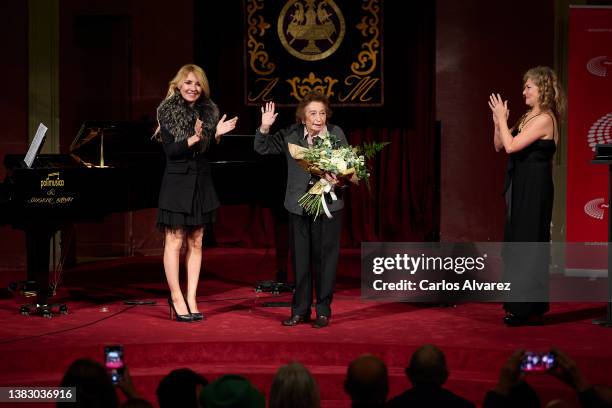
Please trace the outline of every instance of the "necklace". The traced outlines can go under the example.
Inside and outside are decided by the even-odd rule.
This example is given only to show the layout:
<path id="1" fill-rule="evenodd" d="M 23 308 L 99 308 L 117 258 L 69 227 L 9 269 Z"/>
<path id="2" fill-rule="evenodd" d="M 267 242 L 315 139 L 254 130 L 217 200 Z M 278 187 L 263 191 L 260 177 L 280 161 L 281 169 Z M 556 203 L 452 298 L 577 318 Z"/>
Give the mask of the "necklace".
<path id="1" fill-rule="evenodd" d="M 525 125 L 534 118 L 542 114 L 544 112 L 539 112 L 534 115 L 530 117 L 528 115 L 530 114 L 526 114 L 524 118 L 521 121 L 518 127 L 519 132 L 521 132 Z"/>

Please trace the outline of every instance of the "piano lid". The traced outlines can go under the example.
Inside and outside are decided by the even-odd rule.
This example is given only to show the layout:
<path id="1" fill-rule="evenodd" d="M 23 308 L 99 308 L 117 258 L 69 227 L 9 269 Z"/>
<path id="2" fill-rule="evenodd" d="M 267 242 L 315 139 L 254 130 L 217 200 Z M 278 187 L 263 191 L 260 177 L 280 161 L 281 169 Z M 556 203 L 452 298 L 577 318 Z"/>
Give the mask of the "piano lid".
<path id="1" fill-rule="evenodd" d="M 161 150 L 161 146 L 152 138 L 155 128 L 155 123 L 146 121 L 85 121 L 70 146 L 70 153 L 76 160 L 88 165 L 98 165 L 100 162 L 101 152 L 104 156 L 104 164 L 113 166 L 122 165 L 129 156 L 151 153 L 158 154 Z"/>

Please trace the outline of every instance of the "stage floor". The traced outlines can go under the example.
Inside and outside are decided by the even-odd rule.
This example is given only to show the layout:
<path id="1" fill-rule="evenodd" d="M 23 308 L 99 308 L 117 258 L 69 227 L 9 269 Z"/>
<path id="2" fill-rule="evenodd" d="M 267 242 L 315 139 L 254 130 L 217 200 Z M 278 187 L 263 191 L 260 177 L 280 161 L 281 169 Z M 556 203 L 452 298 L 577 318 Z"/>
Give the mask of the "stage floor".
<path id="1" fill-rule="evenodd" d="M 0 385 L 57 385 L 70 362 L 80 356 L 102 360 L 103 345 L 124 344 L 125 358 L 136 387 L 148 400 L 155 401 L 155 388 L 159 380 L 173 368 L 190 367 L 211 380 L 224 373 L 244 374 L 267 395 L 273 374 L 280 366 L 296 359 L 312 371 L 319 383 L 324 407 L 350 407 L 342 388 L 346 367 L 350 360 L 367 351 L 379 356 L 389 365 L 391 397 L 410 385 L 402 372 L 411 354 L 418 346 L 428 343 L 436 344 L 445 352 L 450 371 L 447 387 L 480 405 L 486 391 L 495 384 L 499 370 L 510 354 L 518 348 L 543 352 L 555 346 L 570 355 L 593 383 L 609 383 L 612 371 L 612 330 L 593 325 L 591 320 L 605 313 L 605 304 L 553 303 L 545 326 L 508 328 L 503 325 L 501 304 L 469 303 L 443 307 L 432 305 L 372 302 L 359 299 L 359 251 L 342 251 L 331 326 L 318 330 L 306 325 L 283 327 L 279 322 L 290 314 L 288 306 L 268 306 L 267 302 L 289 302 L 290 294 L 257 293 L 254 289 L 255 282 L 274 278 L 274 251 L 217 248 L 205 250 L 203 275 L 199 292 L 199 305 L 206 318 L 203 322 L 185 324 L 169 320 L 166 289 L 160 257 L 134 257 L 84 264 L 64 272 L 57 299 L 67 303 L 70 313 L 47 319 L 37 316 L 20 316 L 18 306 L 26 300 L 18 296 L 0 298 L 0 352 L 3 357 Z M 544 403 L 556 396 L 573 397 L 568 388 L 550 376 L 532 374 L 529 380 L 539 391 Z M 156 306 L 125 306 L 124 300 L 155 300 Z M 19 277 L 4 273 L 2 285 Z"/>

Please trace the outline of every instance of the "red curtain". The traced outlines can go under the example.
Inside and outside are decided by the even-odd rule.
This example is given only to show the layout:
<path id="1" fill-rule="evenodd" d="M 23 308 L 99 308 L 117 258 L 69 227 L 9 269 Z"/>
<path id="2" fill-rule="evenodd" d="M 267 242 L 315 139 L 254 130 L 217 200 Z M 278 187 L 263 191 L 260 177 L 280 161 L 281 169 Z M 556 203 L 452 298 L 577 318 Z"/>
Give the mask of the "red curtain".
<path id="1" fill-rule="evenodd" d="M 435 226 L 433 209 L 433 196 L 435 184 L 432 162 L 427 151 L 432 141 L 409 130 L 403 129 L 368 129 L 355 131 L 350 134 L 350 140 L 352 144 L 375 141 L 387 141 L 392 142 L 371 162 L 373 166 L 369 189 L 363 184 L 357 187 L 352 187 L 346 201 L 344 246 L 359 246 L 362 241 L 423 241 L 429 239 Z"/>

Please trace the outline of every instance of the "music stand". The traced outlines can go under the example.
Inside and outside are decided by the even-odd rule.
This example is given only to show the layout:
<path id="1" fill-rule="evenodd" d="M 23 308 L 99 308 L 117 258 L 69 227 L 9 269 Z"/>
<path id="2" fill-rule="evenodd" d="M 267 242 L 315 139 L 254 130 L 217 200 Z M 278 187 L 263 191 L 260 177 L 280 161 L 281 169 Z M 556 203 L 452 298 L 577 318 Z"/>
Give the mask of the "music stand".
<path id="1" fill-rule="evenodd" d="M 34 137 L 31 143 L 24 159 L 24 162 L 28 168 L 31 168 L 34 161 L 43 144 L 45 139 L 44 139 L 46 132 L 49 129 L 41 122 L 39 125 Z"/>

